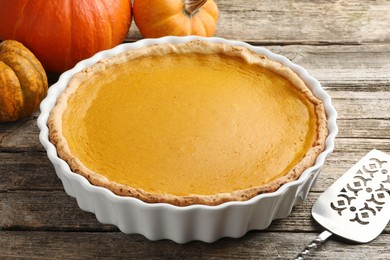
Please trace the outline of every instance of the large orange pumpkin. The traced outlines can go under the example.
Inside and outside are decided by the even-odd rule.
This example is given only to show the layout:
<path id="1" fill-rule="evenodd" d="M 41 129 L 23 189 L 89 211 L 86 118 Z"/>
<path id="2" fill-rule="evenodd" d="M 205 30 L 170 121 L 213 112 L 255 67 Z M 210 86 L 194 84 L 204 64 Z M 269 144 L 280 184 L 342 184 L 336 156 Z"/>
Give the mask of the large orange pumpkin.
<path id="1" fill-rule="evenodd" d="M 54 72 L 62 72 L 72 67 L 79 61 L 91 56 L 99 51 L 110 48 L 122 42 L 127 34 L 131 20 L 131 0 L 18 0 L 0 0 L 0 39 L 4 40 L 9 39 L 13 39 L 23 43 L 28 48 L 33 52 L 47 70 Z"/>
<path id="2" fill-rule="evenodd" d="M 218 9 L 214 0 L 134 0 L 133 9 L 134 20 L 139 30 L 143 37 L 155 38 L 169 35 L 180 36 L 190 35 L 209 36 L 213 36 L 215 32 L 218 18 Z"/>
<path id="3" fill-rule="evenodd" d="M 7 40 L 0 43 L 0 122 L 9 121 L 13 121 L 31 115 L 38 107 L 43 98 L 46 96 L 48 89 L 48 85 L 46 73 L 41 64 L 31 52 L 23 45 L 17 41 Z"/>

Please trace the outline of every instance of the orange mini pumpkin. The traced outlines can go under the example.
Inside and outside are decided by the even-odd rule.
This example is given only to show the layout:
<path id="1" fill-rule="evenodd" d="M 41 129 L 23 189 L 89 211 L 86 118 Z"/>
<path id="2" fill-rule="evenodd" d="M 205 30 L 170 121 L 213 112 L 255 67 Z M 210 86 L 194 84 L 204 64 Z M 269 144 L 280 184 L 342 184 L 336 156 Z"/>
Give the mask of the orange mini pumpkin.
<path id="1" fill-rule="evenodd" d="M 131 0 L 20 0 L 16 1 L 12 0 L 0 0 L 0 39 L 4 40 L 9 39 L 13 39 L 22 43 L 31 50 L 42 63 L 46 70 L 54 72 L 62 72 L 72 67 L 79 61 L 89 57 L 99 51 L 111 48 L 120 43 L 122 43 L 126 36 L 131 22 Z"/>
<path id="2" fill-rule="evenodd" d="M 218 18 L 218 8 L 214 0 L 134 0 L 133 9 L 134 20 L 139 30 L 143 37 L 155 38 L 169 35 L 180 36 L 190 35 L 209 36 L 213 36 L 215 32 Z"/>
<path id="3" fill-rule="evenodd" d="M 46 96 L 48 88 L 47 76 L 41 64 L 31 52 L 23 45 L 16 41 L 8 40 L 0 43 L 0 122 L 13 121 L 31 115 L 38 107 L 43 98 Z"/>

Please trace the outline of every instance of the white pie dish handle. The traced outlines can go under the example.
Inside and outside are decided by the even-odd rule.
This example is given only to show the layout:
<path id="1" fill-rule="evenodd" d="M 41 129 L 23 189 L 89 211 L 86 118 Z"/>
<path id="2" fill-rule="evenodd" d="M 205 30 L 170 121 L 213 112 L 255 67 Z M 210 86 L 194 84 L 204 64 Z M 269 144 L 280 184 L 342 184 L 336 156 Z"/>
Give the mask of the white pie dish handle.
<path id="1" fill-rule="evenodd" d="M 315 182 L 326 159 L 332 152 L 334 148 L 334 141 L 338 131 L 336 123 L 337 113 L 332 105 L 330 96 L 325 92 L 318 81 L 308 74 L 306 70 L 280 55 L 275 54 L 264 48 L 252 46 L 243 42 L 227 40 L 222 38 L 206 38 L 193 36 L 181 37 L 174 37 L 170 36 L 157 39 L 145 39 L 132 43 L 121 44 L 112 49 L 100 52 L 88 59 L 81 61 L 72 69 L 63 73 L 56 84 L 50 87 L 47 97 L 43 100 L 40 106 L 41 113 L 38 118 L 39 135 L 40 141 L 46 150 L 49 159 L 52 163 L 58 176 L 61 180 L 67 194 L 75 198 L 80 208 L 89 212 L 93 212 L 101 223 L 112 224 L 118 227 L 122 232 L 130 234 L 136 233 L 141 234 L 151 240 L 169 239 L 179 243 L 184 243 L 194 240 L 213 242 L 223 237 L 241 237 L 250 230 L 261 230 L 267 228 L 273 220 L 287 217 L 290 213 L 293 206 L 305 200 L 310 189 Z M 181 43 L 197 39 L 245 47 L 279 62 L 295 71 L 306 83 L 317 97 L 323 101 L 328 120 L 327 126 L 329 134 L 326 140 L 326 148 L 317 158 L 315 165 L 303 172 L 299 179 L 281 186 L 277 191 L 258 195 L 250 200 L 241 202 L 228 202 L 217 206 L 195 205 L 181 207 L 163 203 L 150 204 L 134 198 L 117 196 L 108 189 L 91 185 L 85 178 L 72 172 L 67 163 L 58 157 L 56 149 L 49 139 L 49 131 L 47 124 L 50 112 L 54 106 L 58 97 L 74 74 L 104 58 L 109 57 L 124 51 L 154 44 L 167 43 Z"/>

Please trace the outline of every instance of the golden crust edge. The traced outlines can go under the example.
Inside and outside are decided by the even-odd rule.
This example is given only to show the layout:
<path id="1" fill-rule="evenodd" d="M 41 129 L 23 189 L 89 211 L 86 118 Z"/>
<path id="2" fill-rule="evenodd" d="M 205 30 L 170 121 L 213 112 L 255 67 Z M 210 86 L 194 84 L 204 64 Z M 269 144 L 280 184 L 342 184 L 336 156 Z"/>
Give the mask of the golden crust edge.
<path id="1" fill-rule="evenodd" d="M 304 171 L 314 165 L 317 157 L 325 148 L 325 140 L 328 134 L 326 113 L 322 101 L 315 97 L 312 92 L 298 75 L 289 68 L 275 61 L 270 60 L 265 56 L 251 51 L 247 48 L 219 43 L 211 43 L 206 41 L 197 40 L 178 44 L 167 43 L 148 46 L 126 51 L 108 58 L 103 59 L 75 74 L 70 80 L 68 85 L 58 98 L 56 104 L 52 110 L 48 119 L 49 139 L 57 149 L 58 156 L 66 162 L 70 167 L 72 171 L 85 177 L 92 184 L 98 186 L 107 188 L 117 195 L 133 197 L 141 200 L 147 203 L 167 203 L 178 206 L 186 206 L 196 204 L 215 206 L 230 201 L 246 201 L 260 194 L 274 192 L 283 185 L 299 178 Z M 241 190 L 234 191 L 230 193 L 221 193 L 213 195 L 197 195 L 179 196 L 168 194 L 157 194 L 110 181 L 102 175 L 92 171 L 86 167 L 71 153 L 66 140 L 62 133 L 62 116 L 67 106 L 67 100 L 82 82 L 86 81 L 89 77 L 97 72 L 104 71 L 107 67 L 117 65 L 132 59 L 150 55 L 164 55 L 170 53 L 203 53 L 207 54 L 218 53 L 239 57 L 250 63 L 257 64 L 283 76 L 307 96 L 310 101 L 315 105 L 315 110 L 318 121 L 318 129 L 316 142 L 313 145 L 307 152 L 301 161 L 285 175 L 264 185 Z"/>

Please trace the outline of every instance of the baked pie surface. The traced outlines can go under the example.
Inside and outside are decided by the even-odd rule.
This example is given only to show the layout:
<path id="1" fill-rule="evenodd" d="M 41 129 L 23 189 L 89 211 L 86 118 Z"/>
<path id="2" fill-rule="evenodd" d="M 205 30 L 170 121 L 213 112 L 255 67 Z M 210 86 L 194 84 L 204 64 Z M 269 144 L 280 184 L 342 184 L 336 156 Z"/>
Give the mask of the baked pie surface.
<path id="1" fill-rule="evenodd" d="M 147 202 L 164 202 L 182 206 L 194 204 L 218 205 L 224 202 L 247 200 L 261 193 L 275 191 L 283 184 L 298 178 L 303 171 L 313 165 L 318 154 L 323 150 L 327 133 L 325 112 L 321 101 L 316 98 L 302 80 L 290 69 L 259 54 L 254 53 L 245 48 L 202 41 L 193 41 L 182 44 L 161 44 L 128 51 L 101 61 L 76 74 L 58 99 L 48 121 L 51 142 L 55 145 L 59 156 L 68 163 L 73 171 L 86 177 L 92 184 L 108 188 L 118 195 L 135 197 Z"/>

